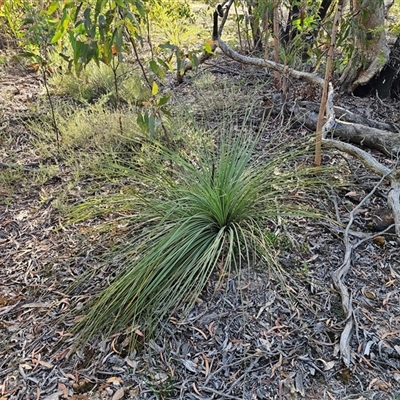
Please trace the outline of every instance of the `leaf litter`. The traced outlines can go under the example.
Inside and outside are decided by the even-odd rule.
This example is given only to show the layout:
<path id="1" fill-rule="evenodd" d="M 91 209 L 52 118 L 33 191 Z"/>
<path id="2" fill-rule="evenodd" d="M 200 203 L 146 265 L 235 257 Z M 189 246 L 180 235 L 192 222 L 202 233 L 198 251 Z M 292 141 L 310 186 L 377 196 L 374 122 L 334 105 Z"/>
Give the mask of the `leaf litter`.
<path id="1" fill-rule="evenodd" d="M 0 206 L 0 399 L 69 399 L 73 400 L 134 398 L 139 399 L 388 399 L 400 391 L 400 277 L 399 243 L 394 237 L 385 235 L 383 242 L 368 240 L 353 250 L 350 268 L 344 281 L 350 293 L 355 329 L 350 337 L 351 365 L 347 367 L 340 358 L 340 338 L 347 321 L 339 293 L 333 285 L 332 273 L 342 264 L 345 252 L 343 233 L 328 225 L 300 219 L 277 229 L 284 229 L 292 244 L 291 251 L 281 250 L 280 259 L 283 268 L 292 276 L 286 288 L 260 265 L 220 281 L 215 276 L 186 317 L 178 313 L 163 325 L 162 333 L 151 340 L 143 336 L 142 346 L 130 353 L 124 332 L 111 338 L 100 338 L 71 354 L 75 339 L 69 329 L 75 322 L 73 311 L 78 309 L 105 285 L 112 271 L 103 270 L 82 292 L 70 293 L 66 288 L 83 272 L 98 265 L 101 258 L 101 237 L 90 232 L 96 221 L 64 227 L 59 224 L 56 209 L 51 201 L 43 205 L 40 196 L 40 187 L 21 187 L 6 195 Z M 376 181 L 355 162 L 348 160 L 359 181 L 351 188 L 331 194 L 340 222 L 347 223 L 354 198 L 365 198 Z M 218 64 L 208 64 L 207 69 L 226 84 L 238 78 L 264 79 L 249 68 L 238 68 L 235 63 L 220 60 Z M 5 131 L 15 135 L 12 144 L 25 166 L 30 164 L 26 130 L 18 121 L 8 116 Z M 356 214 L 352 229 L 367 232 L 369 217 L 382 204 L 382 198 L 375 196 Z M 23 115 L 27 109 L 26 103 L 40 92 L 38 87 L 30 84 L 32 77 L 27 73 L 27 83 L 17 82 L 28 92 L 13 103 L 13 110 L 20 109 Z M 46 189 L 55 193 L 69 177 L 61 176 Z M 199 95 L 189 82 L 180 89 L 187 98 Z M 296 127 L 282 141 L 304 133 L 305 127 Z M 8 76 L 0 80 L 3 86 L 13 78 Z M 331 163 L 342 158 L 332 154 Z M 267 132 L 262 141 L 269 142 Z M 2 143 L 1 154 L 7 153 Z"/>

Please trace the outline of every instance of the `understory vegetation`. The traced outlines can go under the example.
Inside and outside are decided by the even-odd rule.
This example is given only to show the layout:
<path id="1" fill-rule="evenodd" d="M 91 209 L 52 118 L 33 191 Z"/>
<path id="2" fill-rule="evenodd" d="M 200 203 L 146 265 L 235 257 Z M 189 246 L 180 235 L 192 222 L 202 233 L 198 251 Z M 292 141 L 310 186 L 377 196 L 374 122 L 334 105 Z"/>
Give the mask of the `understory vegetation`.
<path id="1" fill-rule="evenodd" d="M 118 266 L 118 277 L 86 307 L 85 316 L 76 327 L 84 343 L 99 332 L 110 334 L 126 329 L 151 334 L 160 322 L 183 306 L 187 311 L 196 300 L 213 274 L 219 275 L 220 279 L 226 279 L 232 274 L 240 274 L 241 267 L 252 268 L 262 264 L 271 274 L 278 275 L 284 286 L 289 277 L 279 268 L 278 253 L 279 247 L 285 240 L 284 235 L 275 234 L 274 230 L 278 219 L 302 217 L 323 217 L 317 210 L 313 210 L 302 195 L 323 186 L 327 171 L 323 175 L 315 173 L 315 169 L 297 163 L 306 156 L 305 150 L 291 149 L 277 149 L 263 160 L 254 159 L 254 151 L 259 139 L 250 131 L 246 132 L 245 126 L 236 132 L 219 130 L 208 144 L 204 142 L 189 152 L 187 146 L 183 155 L 152 142 L 149 151 L 157 156 L 150 165 L 137 165 L 134 153 L 131 160 L 115 157 L 112 166 L 104 165 L 112 176 L 113 168 L 133 182 L 116 194 L 96 196 L 93 200 L 88 199 L 71 210 L 76 221 L 110 212 L 120 216 L 110 221 L 113 234 L 122 228 L 126 239 L 122 239 L 123 244 L 115 249 L 107 262 Z M 201 130 L 196 132 L 199 139 L 205 136 Z M 237 126 L 233 117 L 228 126 Z"/>
<path id="2" fill-rule="evenodd" d="M 38 90 L 24 100 L 24 107 L 1 111 L 5 129 L 0 130 L 0 206 L 8 210 L 22 193 L 37 193 L 36 215 L 51 207 L 51 215 L 43 223 L 44 231 L 59 234 L 72 228 L 80 250 L 76 253 L 66 246 L 64 258 L 47 266 L 42 289 L 64 294 L 54 323 L 61 335 L 57 346 L 83 364 L 100 348 L 129 359 L 129 368 L 136 372 L 135 356 L 145 347 L 160 353 L 169 347 L 154 344 L 171 331 L 170 324 L 184 324 L 197 305 L 218 298 L 217 312 L 229 306 L 240 311 L 243 304 L 229 302 L 232 290 L 242 300 L 255 272 L 288 310 L 286 314 L 273 310 L 262 328 L 262 347 L 274 348 L 269 334 L 276 330 L 286 341 L 286 320 L 296 320 L 298 336 L 332 350 L 332 360 L 309 365 L 326 380 L 335 363 L 346 381 L 351 362 L 346 363 L 342 332 L 356 313 L 351 307 L 352 296 L 339 285 L 347 272 L 334 272 L 325 265 L 345 265 L 359 244 L 372 243 L 369 249 L 375 257 L 373 245 L 384 251 L 398 244 L 377 234 L 363 235 L 362 228 L 375 222 L 366 209 L 373 194 L 390 171 L 377 184 L 373 178 L 364 197 L 350 186 L 364 181 L 360 166 L 332 147 L 321 153 L 321 142 L 335 133 L 331 125 L 329 93 L 355 55 L 353 35 L 360 29 L 349 16 L 343 19 L 336 41 L 332 31 L 342 2 L 278 2 L 226 1 L 223 9 L 207 4 L 177 0 L 60 1 L 0 0 L 0 47 L 7 48 L 0 60 L 4 70 L 21 71 L 21 77 L 33 75 Z M 324 258 L 319 267 L 321 276 L 332 277 L 333 285 L 315 284 L 309 265 L 321 256 L 316 237 L 327 233 L 333 237 L 345 236 L 339 255 Z M 222 57 L 217 47 L 222 47 L 217 22 L 224 28 L 224 39 L 244 57 L 261 55 L 263 61 L 278 65 L 273 74 L 251 64 L 244 66 Z M 275 296 L 264 297 L 242 321 L 239 338 L 221 340 L 226 346 L 246 345 L 246 330 L 251 330 L 261 314 L 273 304 Z M 158 399 L 178 397 L 173 368 L 165 361 L 166 379 L 147 378 Z M 288 352 L 278 350 L 273 362 L 267 359 L 271 379 L 297 381 L 296 393 L 306 396 L 299 375 L 277 375 Z M 296 69 L 318 80 L 300 84 L 284 72 Z M 398 277 L 390 264 L 390 280 L 380 282 L 389 289 Z M 305 109 L 316 118 L 316 129 L 308 128 Z M 212 353 L 195 353 L 208 367 Z M 399 166 L 395 155 L 388 162 L 392 172 Z M 310 302 L 324 289 L 324 303 Z M 364 287 L 370 308 L 376 299 Z M 59 279 L 59 266 L 65 267 L 67 279 Z M 315 317 L 316 325 L 310 328 L 306 313 Z M 398 25 L 390 21 L 390 31 L 397 36 Z M 258 351 L 249 356 L 243 349 L 244 366 Z M 328 238 L 324 252 L 330 252 L 333 241 Z M 191 374 L 196 369 L 188 361 L 184 366 Z M 194 331 L 207 338 L 208 333 L 195 326 Z M 312 101 L 320 107 L 319 115 L 312 111 Z M 211 339 L 214 322 L 207 321 Z M 40 308 L 44 302 L 34 300 L 29 302 Z M 388 374 L 400 374 L 391 364 Z M 212 396 L 221 396 L 217 389 L 211 389 Z M 397 289 L 381 302 L 384 306 Z M 358 217 L 358 230 L 351 226 Z M 311 350 L 301 360 L 309 361 Z M 377 35 L 378 28 L 367 31 Z"/>
<path id="3" fill-rule="evenodd" d="M 310 146 L 308 140 L 283 146 L 270 146 L 257 155 L 264 126 L 268 123 L 268 113 L 263 114 L 257 127 L 250 122 L 257 103 L 250 96 L 242 95 L 241 82 L 227 96 L 218 81 L 205 82 L 207 75 L 192 82 L 204 91 L 215 89 L 215 95 L 205 101 L 206 113 L 197 115 L 196 105 L 177 104 L 168 88 L 167 75 L 174 70 L 181 79 L 189 62 L 195 69 L 201 52 L 212 54 L 211 42 L 207 42 L 207 33 L 199 27 L 199 19 L 205 21 L 210 12 L 203 8 L 195 15 L 188 3 L 154 2 L 147 10 L 140 1 L 114 2 L 84 2 L 78 8 L 72 3 L 51 2 L 36 13 L 34 4 L 22 0 L 14 3 L 4 2 L 2 18 L 8 23 L 9 31 L 24 49 L 23 55 L 33 62 L 32 67 L 41 72 L 47 97 L 35 106 L 37 117 L 26 124 L 32 133 L 32 142 L 40 156 L 57 162 L 59 168 L 72 169 L 74 178 L 57 195 L 57 207 L 70 223 L 103 217 L 109 220 L 101 229 L 119 237 L 123 245 L 111 246 L 105 263 L 119 264 L 116 276 L 84 309 L 84 316 L 75 327 L 84 343 L 100 333 L 111 334 L 121 330 L 154 332 L 158 323 L 184 305 L 189 309 L 213 274 L 218 273 L 222 279 L 243 265 L 248 268 L 260 264 L 278 274 L 283 285 L 288 277 L 279 266 L 278 255 L 281 238 L 273 232 L 282 218 L 306 216 L 323 217 L 309 200 L 314 187 L 333 183 L 326 180 L 327 169 L 320 171 L 309 167 Z M 285 62 L 294 66 L 304 49 L 295 40 L 282 56 Z M 34 177 L 39 184 L 60 173 L 56 165 L 42 165 Z M 293 26 L 302 33 L 312 29 L 312 19 Z M 70 192 L 85 185 L 76 205 L 70 198 Z M 282 134 L 285 126 L 281 125 L 271 138 L 272 142 Z M 245 27 L 238 27 L 239 38 Z"/>

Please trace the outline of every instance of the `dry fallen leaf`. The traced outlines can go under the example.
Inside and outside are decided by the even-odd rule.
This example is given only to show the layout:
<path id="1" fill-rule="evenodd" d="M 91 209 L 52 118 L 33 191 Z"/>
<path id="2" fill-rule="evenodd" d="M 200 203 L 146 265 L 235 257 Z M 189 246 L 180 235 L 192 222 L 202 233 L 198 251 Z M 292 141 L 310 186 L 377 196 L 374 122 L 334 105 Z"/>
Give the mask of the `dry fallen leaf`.
<path id="1" fill-rule="evenodd" d="M 383 236 L 376 236 L 373 240 L 375 244 L 379 245 L 380 246 L 384 246 L 386 242 L 385 237 Z"/>
<path id="2" fill-rule="evenodd" d="M 128 365 L 129 366 L 134 369 L 136 370 L 137 366 L 138 366 L 138 362 L 134 360 L 132 360 L 128 357 L 126 357 L 125 360 Z"/>
<path id="3" fill-rule="evenodd" d="M 332 361 L 328 362 L 320 358 L 316 360 L 323 362 L 322 363 L 324 364 L 324 371 L 327 371 L 333 368 L 335 364 L 335 361 Z"/>
<path id="4" fill-rule="evenodd" d="M 108 384 L 121 385 L 123 384 L 123 382 L 122 378 L 118 377 L 111 377 L 106 380 L 106 381 Z"/>
<path id="5" fill-rule="evenodd" d="M 44 367 L 48 369 L 49 369 L 53 368 L 53 364 L 40 360 L 37 361 L 37 362 Z"/>
<path id="6" fill-rule="evenodd" d="M 63 394 L 63 392 L 62 391 L 58 391 L 44 398 L 43 400 L 59 400 L 60 398 Z"/>
<path id="7" fill-rule="evenodd" d="M 123 398 L 125 393 L 124 394 L 124 390 L 125 389 L 121 388 L 117 390 L 114 394 L 112 398 L 112 400 L 119 400 Z"/>
<path id="8" fill-rule="evenodd" d="M 62 391 L 63 392 L 63 396 L 64 398 L 68 398 L 68 390 L 65 384 L 60 382 L 59 384 L 58 382 L 58 391 Z"/>
<path id="9" fill-rule="evenodd" d="M 190 360 L 181 359 L 181 361 L 185 367 L 187 369 L 191 372 L 197 373 L 197 364 Z"/>
<path id="10" fill-rule="evenodd" d="M 21 366 L 20 367 L 27 370 L 31 370 L 32 368 L 32 366 L 28 364 L 24 363 L 19 365 Z"/>

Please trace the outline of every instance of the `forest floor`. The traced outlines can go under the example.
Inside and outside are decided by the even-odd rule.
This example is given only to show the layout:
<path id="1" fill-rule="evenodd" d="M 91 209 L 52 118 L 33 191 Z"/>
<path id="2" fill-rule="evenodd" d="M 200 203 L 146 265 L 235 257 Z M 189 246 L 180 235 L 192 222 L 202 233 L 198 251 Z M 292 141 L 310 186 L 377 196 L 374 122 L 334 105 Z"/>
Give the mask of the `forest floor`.
<path id="1" fill-rule="evenodd" d="M 333 286 L 332 273 L 344 262 L 343 232 L 321 222 L 298 219 L 276 229 L 284 230 L 293 246 L 280 252 L 280 263 L 292 276 L 290 297 L 280 282 L 260 267 L 244 271 L 242 277 L 233 276 L 210 283 L 188 316 L 183 319 L 178 315 L 167 322 L 159 336 L 143 342 L 142 347 L 128 353 L 123 334 L 90 343 L 84 348 L 71 353 L 75 339 L 68 329 L 74 324 L 74 313 L 104 282 L 110 271 L 101 271 L 83 293 L 70 293 L 67 288 L 83 270 L 97 266 L 104 250 L 101 234 L 94 229 L 96 221 L 67 225 L 59 206 L 61 192 L 70 201 L 79 198 L 80 187 L 71 185 L 73 172 L 70 167 L 43 156 L 33 145 L 34 134 L 25 122 L 36 115 L 36 104 L 45 92 L 39 75 L 16 63 L 0 71 L 0 399 L 84 400 L 89 399 L 325 399 L 400 399 L 400 243 L 394 235 L 377 236 L 371 229 L 371 219 L 376 210 L 384 206 L 388 188 L 383 182 L 357 214 L 352 229 L 372 235 L 353 251 L 351 269 L 344 280 L 351 292 L 356 326 L 350 341 L 352 364 L 348 369 L 341 361 L 339 343 L 345 322 L 340 296 Z M 255 106 L 254 121 L 263 119 L 264 100 L 274 92 L 266 71 L 255 71 L 220 58 L 212 61 L 172 90 L 176 97 L 186 102 L 188 108 L 216 125 L 224 115 L 217 111 L 235 105 L 241 111 L 240 95 L 253 97 Z M 347 186 L 313 202 L 333 214 L 345 227 L 351 211 L 379 182 L 379 178 L 348 157 L 333 152 L 324 154 L 324 164 L 336 164 L 347 180 Z M 400 111 L 400 103 L 383 104 L 375 98 L 363 99 L 337 97 L 335 101 L 370 118 L 385 119 L 385 108 Z M 269 117 L 260 144 L 260 152 L 270 145 L 271 135 L 280 127 L 284 128 L 280 139 L 282 143 L 310 134 L 305 127 L 290 124 L 279 115 Z M 200 79 L 205 74 L 214 87 L 222 88 L 211 100 L 195 89 L 192 79 Z M 393 166 L 396 160 L 388 160 L 374 152 L 381 161 Z M 254 87 L 264 87 L 257 93 Z M 362 239 L 353 236 L 354 243 Z"/>

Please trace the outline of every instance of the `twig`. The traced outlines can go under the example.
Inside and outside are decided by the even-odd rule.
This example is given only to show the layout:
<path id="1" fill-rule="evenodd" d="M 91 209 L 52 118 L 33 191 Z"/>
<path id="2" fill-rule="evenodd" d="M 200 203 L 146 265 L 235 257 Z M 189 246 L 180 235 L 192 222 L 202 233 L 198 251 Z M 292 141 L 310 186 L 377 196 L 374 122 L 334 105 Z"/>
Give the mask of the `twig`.
<path id="1" fill-rule="evenodd" d="M 20 302 L 18 302 L 14 304 L 5 308 L 4 310 L 0 312 L 0 315 L 4 315 L 8 313 L 16 307 Z"/>
<path id="2" fill-rule="evenodd" d="M 305 80 L 318 85 L 318 86 L 323 87 L 324 81 L 325 80 L 315 73 L 310 73 L 296 70 L 279 63 L 269 60 L 245 56 L 240 54 L 228 46 L 222 39 L 218 38 L 218 44 L 223 53 L 229 57 L 234 60 L 245 64 L 257 66 L 262 68 L 266 68 L 274 70 L 286 75 L 286 74 L 296 79 L 300 79 Z"/>
<path id="3" fill-rule="evenodd" d="M 46 67 L 42 65 L 42 74 L 47 97 L 49 102 L 52 119 L 52 124 L 56 134 L 56 142 L 58 153 L 60 150 L 60 135 L 61 133 L 58 127 L 55 115 L 55 112 L 53 103 L 51 95 L 49 90 L 47 78 L 47 72 Z"/>
<path id="4" fill-rule="evenodd" d="M 365 239 L 353 245 L 350 239 L 350 228 L 353 223 L 356 212 L 370 199 L 376 190 L 385 179 L 387 177 L 383 175 L 380 180 L 362 201 L 350 212 L 349 221 L 344 232 L 345 253 L 343 262 L 339 268 L 334 272 L 332 273 L 332 277 L 335 287 L 340 291 L 342 302 L 342 307 L 346 316 L 346 324 L 342 332 L 340 339 L 340 351 L 343 361 L 348 368 L 350 367 L 352 360 L 350 349 L 350 341 L 354 323 L 352 303 L 351 295 L 348 288 L 343 281 L 351 266 L 351 258 L 353 250 L 366 240 Z"/>
<path id="5" fill-rule="evenodd" d="M 237 396 L 233 396 L 216 390 L 209 387 L 207 387 L 201 386 L 203 387 L 199 387 L 198 389 L 203 391 L 210 392 L 217 395 L 220 398 L 225 398 L 237 400 L 238 398 Z"/>
<path id="6" fill-rule="evenodd" d="M 388 179 L 391 185 L 391 189 L 388 195 L 388 204 L 393 213 L 396 236 L 400 237 L 400 170 L 394 171 L 379 162 L 367 152 L 348 143 L 345 143 L 329 139 L 323 139 L 322 144 L 324 147 L 337 149 L 345 152 L 357 158 L 363 163 L 365 167 L 379 175 L 384 179 Z"/>

